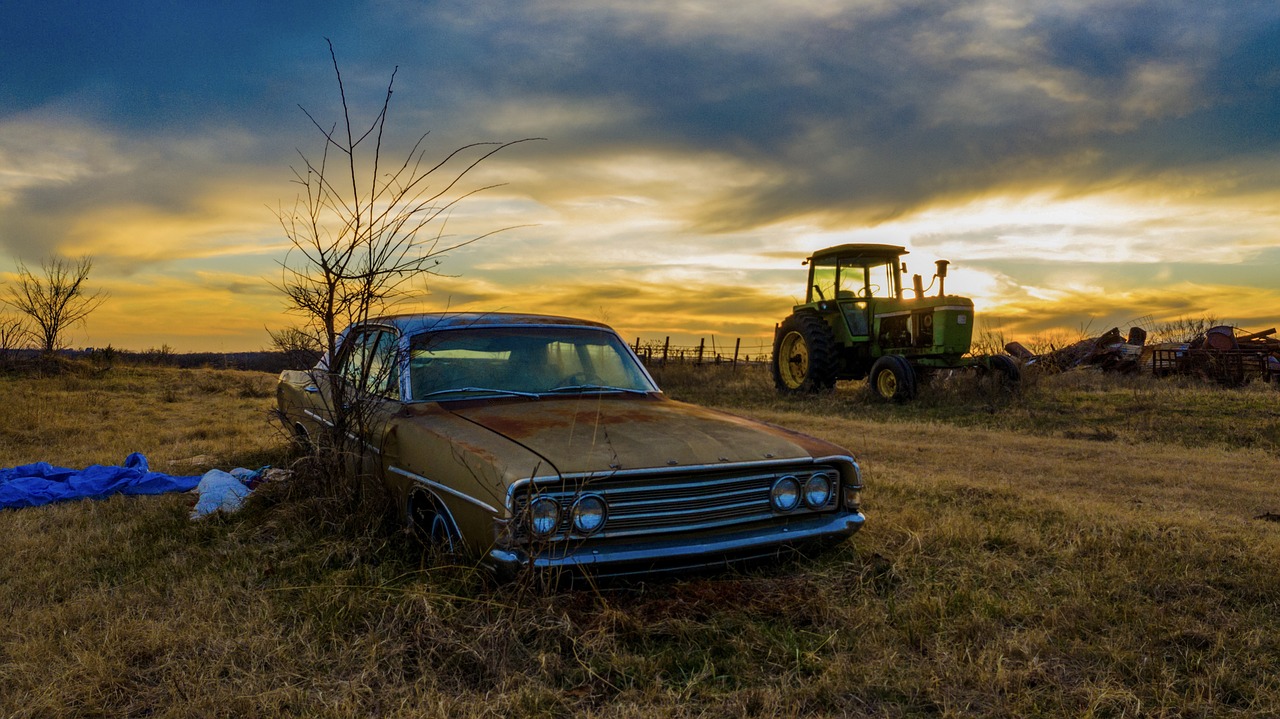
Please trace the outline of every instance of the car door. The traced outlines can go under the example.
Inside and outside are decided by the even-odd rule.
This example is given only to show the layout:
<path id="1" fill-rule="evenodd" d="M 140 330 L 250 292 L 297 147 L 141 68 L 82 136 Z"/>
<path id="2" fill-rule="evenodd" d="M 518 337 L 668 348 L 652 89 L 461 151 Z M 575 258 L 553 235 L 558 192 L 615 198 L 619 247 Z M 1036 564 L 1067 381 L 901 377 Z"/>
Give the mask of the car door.
<path id="1" fill-rule="evenodd" d="M 340 335 L 334 357 L 325 356 L 313 369 L 294 374 L 307 377 L 305 384 L 299 384 L 301 391 L 290 395 L 290 402 L 296 403 L 297 416 L 290 409 L 290 416 L 297 421 L 309 436 L 316 438 L 329 433 L 335 425 L 335 402 L 341 401 L 348 392 L 342 384 L 343 371 L 338 368 L 352 366 L 361 360 L 353 358 L 360 343 L 354 341 L 361 331 L 355 328 L 349 328 Z"/>
<path id="2" fill-rule="evenodd" d="M 381 456 L 389 449 L 394 450 L 394 423 L 402 408 L 401 381 L 403 361 L 399 335 L 393 328 L 383 328 L 367 338 L 367 363 L 362 385 L 362 400 L 366 414 L 363 418 L 363 433 L 368 451 L 365 471 L 372 476 L 382 477 L 388 458 Z"/>
<path id="3" fill-rule="evenodd" d="M 367 359 L 367 337 L 369 330 L 357 326 L 345 331 L 340 339 L 334 358 L 310 371 L 311 381 L 304 389 L 303 412 L 307 419 L 325 431 L 332 430 L 335 426 L 340 409 L 345 410 L 350 407 Z"/>
<path id="4" fill-rule="evenodd" d="M 381 454 L 392 420 L 400 408 L 401 354 L 399 350 L 399 335 L 392 326 L 363 326 L 350 335 L 334 369 L 338 380 L 333 386 L 343 395 L 331 402 L 331 406 L 343 409 L 349 439 L 355 444 L 359 472 L 371 476 L 382 476 Z"/>
<path id="5" fill-rule="evenodd" d="M 395 329 L 379 326 L 356 326 L 346 332 L 336 353 L 336 358 L 324 369 L 312 370 L 312 382 L 305 387 L 304 412 L 309 419 L 331 430 L 342 420 L 349 439 L 357 439 L 366 431 L 371 419 L 378 416 L 381 403 L 390 398 L 398 398 L 398 393 L 390 392 L 389 383 L 398 382 L 399 369 L 388 365 L 387 360 L 378 354 L 394 353 L 387 345 L 395 343 Z"/>

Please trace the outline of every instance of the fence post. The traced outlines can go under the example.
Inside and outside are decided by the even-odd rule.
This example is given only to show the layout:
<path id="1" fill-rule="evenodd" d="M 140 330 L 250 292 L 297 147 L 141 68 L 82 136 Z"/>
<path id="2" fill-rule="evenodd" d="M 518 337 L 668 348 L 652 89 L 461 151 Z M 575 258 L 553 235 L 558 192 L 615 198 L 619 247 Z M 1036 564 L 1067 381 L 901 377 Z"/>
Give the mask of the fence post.
<path id="1" fill-rule="evenodd" d="M 670 338 L 671 337 L 667 336 L 664 342 L 663 352 L 662 357 L 662 365 L 660 365 L 664 367 L 667 365 L 669 349 L 670 342 Z"/>
<path id="2" fill-rule="evenodd" d="M 703 357 L 705 346 L 705 338 L 700 338 L 700 343 L 698 348 L 697 359 L 696 364 L 700 366 L 703 362 Z"/>
<path id="3" fill-rule="evenodd" d="M 741 338 L 737 338 L 735 341 L 735 346 L 731 368 L 736 371 L 738 360 Z"/>
<path id="4" fill-rule="evenodd" d="M 634 351 L 638 354 L 640 353 L 640 337 L 637 336 L 634 347 Z"/>

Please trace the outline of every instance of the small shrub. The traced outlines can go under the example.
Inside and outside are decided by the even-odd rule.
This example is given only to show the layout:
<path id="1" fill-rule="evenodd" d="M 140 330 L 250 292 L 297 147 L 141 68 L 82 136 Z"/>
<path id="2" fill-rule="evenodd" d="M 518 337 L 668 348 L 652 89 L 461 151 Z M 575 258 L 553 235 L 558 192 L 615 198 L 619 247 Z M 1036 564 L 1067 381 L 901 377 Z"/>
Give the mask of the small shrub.
<path id="1" fill-rule="evenodd" d="M 170 404 L 178 402 L 182 397 L 180 390 L 180 385 L 176 383 L 165 383 L 160 390 L 160 400 L 165 403 Z"/>
<path id="2" fill-rule="evenodd" d="M 142 353 L 142 359 L 145 363 L 156 366 L 169 366 L 173 364 L 175 353 L 174 349 L 167 344 L 163 344 L 157 348 L 153 347 L 146 350 Z"/>
<path id="3" fill-rule="evenodd" d="M 235 379 L 234 384 L 236 395 L 242 398 L 265 398 L 274 396 L 275 379 L 253 374 L 245 374 Z"/>
<path id="4" fill-rule="evenodd" d="M 90 360 L 94 366 L 103 371 L 111 369 L 115 365 L 119 352 L 109 343 L 106 347 L 92 350 L 90 354 Z"/>

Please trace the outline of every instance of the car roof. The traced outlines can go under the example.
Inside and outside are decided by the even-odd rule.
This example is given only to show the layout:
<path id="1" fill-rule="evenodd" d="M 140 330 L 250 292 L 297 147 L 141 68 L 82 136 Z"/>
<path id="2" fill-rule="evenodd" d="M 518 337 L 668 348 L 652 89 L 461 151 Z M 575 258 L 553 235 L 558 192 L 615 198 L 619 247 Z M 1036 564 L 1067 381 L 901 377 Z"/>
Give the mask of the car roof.
<path id="1" fill-rule="evenodd" d="M 847 259 L 859 259 L 863 258 L 876 259 L 886 259 L 908 254 L 907 250 L 901 246 L 882 244 L 845 244 L 815 251 L 808 261 L 812 261 L 836 256 Z"/>
<path id="2" fill-rule="evenodd" d="M 403 334 L 410 335 L 423 332 L 476 327 L 545 326 L 565 326 L 588 327 L 614 331 L 609 326 L 599 322 L 560 316 L 523 313 L 486 312 L 442 312 L 402 314 L 371 318 L 359 324 L 372 324 L 393 326 Z"/>

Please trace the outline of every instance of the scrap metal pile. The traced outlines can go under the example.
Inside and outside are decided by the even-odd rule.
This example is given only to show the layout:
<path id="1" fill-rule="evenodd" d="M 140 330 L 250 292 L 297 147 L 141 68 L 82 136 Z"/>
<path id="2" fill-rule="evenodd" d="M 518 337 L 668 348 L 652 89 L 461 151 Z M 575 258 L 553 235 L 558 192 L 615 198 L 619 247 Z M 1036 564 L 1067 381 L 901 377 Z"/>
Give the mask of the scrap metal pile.
<path id="1" fill-rule="evenodd" d="M 1099 337 L 1086 339 L 1038 356 L 1016 341 L 1008 343 L 1005 350 L 1028 366 L 1038 366 L 1042 371 L 1059 372 L 1079 367 L 1097 367 L 1104 371 L 1125 373 L 1150 372 L 1155 376 L 1186 375 L 1198 376 L 1231 386 L 1243 385 L 1256 377 L 1268 382 L 1280 380 L 1280 340 L 1275 338 L 1276 328 L 1260 332 L 1238 334 L 1238 329 L 1230 326 L 1215 326 L 1189 342 L 1146 344 L 1147 333 L 1139 327 L 1132 327 L 1126 338 L 1117 327 Z"/>

